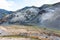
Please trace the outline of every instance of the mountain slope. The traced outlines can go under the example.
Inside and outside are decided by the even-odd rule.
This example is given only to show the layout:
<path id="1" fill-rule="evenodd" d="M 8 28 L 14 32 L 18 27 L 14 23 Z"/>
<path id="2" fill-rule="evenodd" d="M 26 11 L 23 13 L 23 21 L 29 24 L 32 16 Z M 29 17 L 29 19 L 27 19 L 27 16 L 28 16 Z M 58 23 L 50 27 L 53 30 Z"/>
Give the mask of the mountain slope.
<path id="1" fill-rule="evenodd" d="M 3 9 L 0 9 L 0 19 L 7 15 L 8 14 L 12 13 L 12 11 L 8 11 Z"/>
<path id="2" fill-rule="evenodd" d="M 42 14 L 41 19 L 41 24 L 44 26 L 52 28 L 60 29 L 60 24 L 59 26 L 60 22 L 60 3 L 56 3 L 56 4 L 51 5 L 53 6 L 47 7 L 46 9 L 42 9 L 46 11 L 46 12 Z"/>
<path id="3" fill-rule="evenodd" d="M 40 9 L 37 7 L 32 7 L 34 6 L 30 7 L 26 7 L 22 9 L 17 11 L 15 13 L 14 12 L 12 16 L 13 16 L 11 20 L 10 19 L 10 23 L 17 23 L 24 24 L 33 23 L 37 23 L 38 20 L 39 22 L 37 15 L 38 17 Z"/>
<path id="4" fill-rule="evenodd" d="M 12 14 L 10 13 L 14 13 L 12 11 L 8 11 L 3 9 L 0 9 L 0 24 L 4 22 L 1 22 L 4 20 L 6 16 Z"/>

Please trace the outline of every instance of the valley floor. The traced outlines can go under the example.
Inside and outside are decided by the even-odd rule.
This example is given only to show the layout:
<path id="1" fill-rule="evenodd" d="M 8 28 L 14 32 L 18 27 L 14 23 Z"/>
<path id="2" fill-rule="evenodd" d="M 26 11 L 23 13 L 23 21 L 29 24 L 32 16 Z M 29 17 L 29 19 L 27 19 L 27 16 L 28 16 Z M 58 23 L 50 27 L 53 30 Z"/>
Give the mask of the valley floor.
<path id="1" fill-rule="evenodd" d="M 0 26 L 0 40 L 60 40 L 60 34 L 56 33 L 53 31 L 48 30 L 45 28 L 41 28 L 34 26 L 30 26 L 18 25 L 9 25 L 7 26 Z"/>

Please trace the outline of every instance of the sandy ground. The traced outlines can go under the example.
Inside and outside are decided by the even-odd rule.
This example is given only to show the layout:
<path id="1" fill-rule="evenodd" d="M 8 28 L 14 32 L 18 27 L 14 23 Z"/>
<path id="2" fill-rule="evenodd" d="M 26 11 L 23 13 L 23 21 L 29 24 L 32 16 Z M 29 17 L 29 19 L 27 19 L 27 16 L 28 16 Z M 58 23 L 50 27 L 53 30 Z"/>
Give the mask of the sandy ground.
<path id="1" fill-rule="evenodd" d="M 5 37 L 7 38 L 0 38 L 0 40 L 32 40 L 29 38 L 9 38 Z"/>

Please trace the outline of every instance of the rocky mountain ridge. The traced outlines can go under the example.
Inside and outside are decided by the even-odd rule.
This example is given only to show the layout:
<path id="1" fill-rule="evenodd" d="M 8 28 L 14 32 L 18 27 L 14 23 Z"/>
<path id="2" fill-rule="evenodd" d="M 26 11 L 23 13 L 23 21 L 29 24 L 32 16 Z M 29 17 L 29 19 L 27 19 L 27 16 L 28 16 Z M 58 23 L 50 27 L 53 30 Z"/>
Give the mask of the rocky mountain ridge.
<path id="1" fill-rule="evenodd" d="M 59 24 L 60 24 L 60 2 L 59 3 L 55 3 L 55 4 L 46 4 L 40 7 L 34 7 L 33 5 L 32 7 L 25 7 L 25 8 L 16 11 L 8 15 L 7 15 L 7 17 L 6 16 L 1 20 L 1 23 L 3 22 L 3 23 L 5 22 L 5 23 L 8 22 L 8 24 L 23 24 L 23 25 L 41 25 L 46 27 L 57 28 L 57 29 L 60 29 L 60 25 Z M 4 19 L 8 21 L 4 21 Z M 3 21 L 2 20 L 3 20 Z M 4 21 L 4 22 L 3 21 Z"/>

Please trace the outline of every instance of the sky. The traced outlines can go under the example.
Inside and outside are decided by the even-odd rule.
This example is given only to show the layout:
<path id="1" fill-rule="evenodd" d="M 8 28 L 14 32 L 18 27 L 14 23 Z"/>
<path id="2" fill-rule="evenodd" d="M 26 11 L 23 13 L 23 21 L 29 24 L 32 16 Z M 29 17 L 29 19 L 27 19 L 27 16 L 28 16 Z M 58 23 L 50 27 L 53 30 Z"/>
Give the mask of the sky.
<path id="1" fill-rule="evenodd" d="M 19 9 L 21 9 L 27 6 L 34 6 L 39 7 L 43 5 L 44 4 L 51 4 L 55 3 L 60 2 L 60 0 L 0 0 L 0 9 L 3 9 L 11 11 L 15 11 Z"/>

